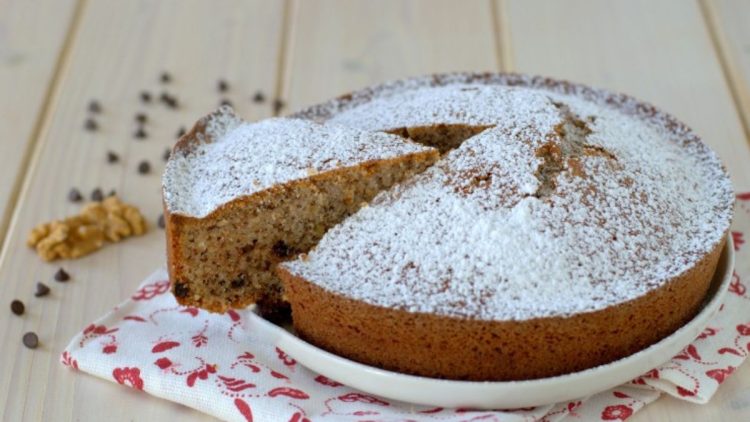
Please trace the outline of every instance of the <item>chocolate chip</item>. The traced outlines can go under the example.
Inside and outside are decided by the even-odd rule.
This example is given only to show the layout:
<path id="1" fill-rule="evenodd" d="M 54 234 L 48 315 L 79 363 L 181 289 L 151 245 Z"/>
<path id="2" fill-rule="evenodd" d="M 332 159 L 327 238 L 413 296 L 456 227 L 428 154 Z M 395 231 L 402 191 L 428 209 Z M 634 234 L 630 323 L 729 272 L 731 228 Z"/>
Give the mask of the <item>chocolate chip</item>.
<path id="1" fill-rule="evenodd" d="M 175 283 L 174 288 L 174 295 L 179 298 L 183 298 L 187 296 L 189 293 L 189 288 L 183 283 Z"/>
<path id="2" fill-rule="evenodd" d="M 177 138 L 179 138 L 185 135 L 186 134 L 186 130 L 185 127 L 180 127 L 177 132 L 176 135 Z"/>
<path id="3" fill-rule="evenodd" d="M 166 72 L 162 72 L 160 76 L 160 82 L 165 83 L 167 83 L 171 82 L 172 78 L 170 74 L 169 73 L 165 71 Z"/>
<path id="4" fill-rule="evenodd" d="M 119 155 L 116 153 L 112 151 L 107 151 L 107 156 L 106 154 L 107 160 L 107 162 L 111 164 L 113 163 L 117 163 L 119 160 Z"/>
<path id="5" fill-rule="evenodd" d="M 100 113 L 102 109 L 101 110 L 101 106 L 99 102 L 95 100 L 91 100 L 88 106 L 88 110 L 92 113 Z"/>
<path id="6" fill-rule="evenodd" d="M 30 349 L 34 349 L 38 347 L 39 341 L 37 334 L 33 332 L 28 332 L 23 335 L 22 341 L 25 346 Z"/>
<path id="7" fill-rule="evenodd" d="M 272 251 L 277 257 L 284 258 L 290 256 L 292 253 L 291 249 L 284 241 L 278 240 L 272 247 Z"/>
<path id="8" fill-rule="evenodd" d="M 252 98 L 253 102 L 258 103 L 263 103 L 265 100 L 265 96 L 262 91 L 257 91 Z"/>
<path id="9" fill-rule="evenodd" d="M 149 162 L 145 160 L 142 160 L 138 165 L 137 170 L 139 174 L 145 174 L 143 175 L 150 173 L 151 167 Z"/>
<path id="10" fill-rule="evenodd" d="M 10 305 L 12 313 L 19 316 L 24 314 L 25 310 L 25 305 L 19 300 L 13 300 Z"/>
<path id="11" fill-rule="evenodd" d="M 96 201 L 98 202 L 103 200 L 104 199 L 104 195 L 102 190 L 100 189 L 102 188 L 95 188 L 91 193 L 90 197 L 92 201 Z"/>
<path id="12" fill-rule="evenodd" d="M 229 87 L 228 83 L 225 80 L 221 79 L 217 82 L 217 88 L 219 92 L 224 92 L 228 91 Z"/>
<path id="13" fill-rule="evenodd" d="M 225 98 L 220 101 L 220 106 L 227 106 L 232 107 L 232 102 L 228 99 Z"/>
<path id="14" fill-rule="evenodd" d="M 160 214 L 157 220 L 157 226 L 162 229 L 166 228 L 165 227 L 165 218 L 163 214 Z"/>
<path id="15" fill-rule="evenodd" d="M 279 99 L 275 99 L 273 102 L 273 109 L 274 113 L 278 113 L 284 108 L 285 104 L 283 100 Z"/>
<path id="16" fill-rule="evenodd" d="M 147 133 L 143 127 L 141 126 L 139 126 L 133 136 L 138 139 L 144 139 L 148 137 Z"/>
<path id="17" fill-rule="evenodd" d="M 79 190 L 75 188 L 73 188 L 69 191 L 68 196 L 68 200 L 72 202 L 78 202 L 82 200 L 83 198 Z"/>
<path id="18" fill-rule="evenodd" d="M 142 91 L 140 94 L 140 100 L 144 103 L 150 103 L 152 99 L 151 93 L 147 91 Z"/>
<path id="19" fill-rule="evenodd" d="M 46 284 L 39 282 L 37 282 L 36 287 L 36 291 L 34 294 L 35 297 L 43 297 L 49 294 L 50 293 L 50 289 Z"/>
<path id="20" fill-rule="evenodd" d="M 84 126 L 86 130 L 91 131 L 95 131 L 98 129 L 98 125 L 96 121 L 92 118 L 88 118 L 85 122 Z"/>
<path id="21" fill-rule="evenodd" d="M 163 92 L 160 96 L 160 101 L 162 102 L 169 107 L 173 109 L 178 107 L 178 103 L 177 98 L 167 92 Z"/>
<path id="22" fill-rule="evenodd" d="M 116 194 L 117 194 L 115 189 L 113 189 L 109 191 L 107 195 L 109 197 L 116 196 Z"/>
<path id="23" fill-rule="evenodd" d="M 168 161 L 171 155 L 171 148 L 167 148 L 162 155 L 163 162 L 164 161 Z"/>
<path id="24" fill-rule="evenodd" d="M 138 113 L 135 115 L 135 119 L 137 123 L 143 124 L 147 122 L 148 118 L 146 114 L 144 113 Z"/>
<path id="25" fill-rule="evenodd" d="M 59 268 L 57 272 L 55 273 L 54 278 L 56 281 L 61 282 L 66 282 L 70 280 L 70 276 L 63 268 Z"/>

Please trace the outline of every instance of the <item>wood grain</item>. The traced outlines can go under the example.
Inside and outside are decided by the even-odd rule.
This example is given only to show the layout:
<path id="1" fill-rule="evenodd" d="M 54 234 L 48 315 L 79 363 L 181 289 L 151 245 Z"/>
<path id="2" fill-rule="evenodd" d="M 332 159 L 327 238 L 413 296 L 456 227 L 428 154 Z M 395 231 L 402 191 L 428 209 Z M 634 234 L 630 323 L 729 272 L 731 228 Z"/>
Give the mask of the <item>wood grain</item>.
<path id="1" fill-rule="evenodd" d="M 513 70 L 565 78 L 630 94 L 648 100 L 679 117 L 695 129 L 719 154 L 731 173 L 736 189 L 747 191 L 750 187 L 750 153 L 728 84 L 714 50 L 698 4 L 693 2 L 640 0 L 624 2 L 604 2 L 581 0 L 562 2 L 512 0 L 499 4 L 505 11 L 500 24 L 509 26 L 503 48 L 510 56 Z M 683 421 L 732 420 L 750 420 L 750 406 L 731 403 L 748 403 L 750 396 L 750 366 L 744 365 L 719 390 L 709 406 L 691 405 L 670 397 L 664 397 L 634 416 L 633 420 L 648 421 L 678 420 Z"/>
<path id="2" fill-rule="evenodd" d="M 412 1 L 388 0 L 375 2 L 364 0 L 349 1 L 325 0 L 312 2 L 299 0 L 294 2 L 292 10 L 290 42 L 287 52 L 287 70 L 283 92 L 292 110 L 312 104 L 363 86 L 387 80 L 430 73 L 465 70 L 496 70 L 498 66 L 490 1 L 474 0 L 459 2 L 447 0 L 418 0 Z"/>
<path id="3" fill-rule="evenodd" d="M 746 135 L 750 141 L 750 2 L 743 0 L 702 0 L 701 5 L 720 59 L 726 74 L 732 85 L 734 98 L 743 118 Z"/>
<path id="4" fill-rule="evenodd" d="M 275 89 L 283 7 L 282 2 L 226 0 L 207 2 L 200 0 L 134 1 L 92 0 L 87 3 L 69 53 L 68 65 L 60 73 L 58 86 L 50 100 L 50 111 L 40 130 L 38 145 L 0 260 L 0 303 L 6 304 L 16 297 L 26 301 L 27 312 L 22 318 L 0 311 L 0 329 L 4 340 L 0 345 L 0 413 L 2 420 L 100 420 L 103 414 L 106 420 L 202 420 L 206 416 L 168 402 L 130 393 L 117 385 L 85 375 L 75 375 L 58 363 L 59 354 L 73 334 L 132 293 L 140 280 L 164 262 L 164 233 L 154 225 L 161 208 L 160 183 L 163 150 L 174 142 L 178 126 L 192 122 L 217 106 L 221 98 L 216 87 L 219 77 L 230 82 L 228 97 L 242 115 L 257 119 L 271 114 L 270 104 L 256 105 L 251 102 L 252 93 L 261 88 L 267 95 Z M 123 199 L 139 206 L 151 223 L 150 233 L 76 261 L 62 263 L 74 277 L 67 285 L 51 281 L 56 265 L 43 263 L 25 245 L 26 234 L 34 224 L 76 212 L 78 206 L 66 202 L 67 191 L 74 185 L 87 194 L 96 186 L 119 191 Z M 157 96 L 163 89 L 177 95 L 181 106 L 175 112 L 161 104 L 141 105 L 138 93 L 145 88 Z M 83 131 L 82 124 L 88 114 L 86 108 L 90 99 L 99 99 L 104 111 L 97 118 L 100 128 L 97 132 Z M 147 140 L 134 140 L 135 112 L 147 112 Z M 25 331 L 38 332 L 42 347 L 32 352 L 23 347 L 20 340 Z M 33 298 L 33 286 L 38 279 L 50 284 L 53 290 L 49 298 Z M 149 160 L 153 168 L 150 175 L 140 175 L 135 171 L 140 160 Z M 121 163 L 106 165 L 105 154 L 108 149 L 120 153 Z M 158 80 L 161 71 L 171 72 L 174 81 L 163 86 Z"/>
<path id="5" fill-rule="evenodd" d="M 73 33 L 79 4 L 78 0 L 5 0 L 0 2 L 0 155 L 2 162 L 0 171 L 0 245 L 4 236 L 17 196 L 37 135 L 37 130 L 46 113 L 49 95 L 55 83 L 57 71 L 62 65 L 69 37 Z"/>

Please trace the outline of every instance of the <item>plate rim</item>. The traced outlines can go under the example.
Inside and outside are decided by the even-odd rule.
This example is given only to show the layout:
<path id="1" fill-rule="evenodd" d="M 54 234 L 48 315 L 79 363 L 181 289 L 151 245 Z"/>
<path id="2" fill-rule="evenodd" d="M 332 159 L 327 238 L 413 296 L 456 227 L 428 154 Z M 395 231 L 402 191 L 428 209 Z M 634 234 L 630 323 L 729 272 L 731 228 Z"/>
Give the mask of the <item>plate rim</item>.
<path id="1" fill-rule="evenodd" d="M 731 236 L 727 236 L 714 276 L 714 281 L 718 286 L 712 297 L 705 302 L 702 309 L 688 322 L 663 339 L 633 354 L 609 363 L 571 373 L 539 379 L 507 381 L 471 381 L 430 378 L 391 371 L 363 364 L 332 353 L 307 342 L 284 328 L 269 322 L 252 311 L 253 322 L 273 339 L 273 343 L 308 369 L 361 391 L 390 399 L 419 405 L 449 407 L 470 407 L 478 409 L 514 408 L 544 405 L 578 398 L 606 390 L 629 381 L 667 361 L 687 345 L 691 343 L 718 311 L 730 285 L 735 262 L 734 243 Z M 669 345 L 693 332 L 697 332 L 687 342 L 679 341 L 679 348 L 667 358 L 654 359 L 654 354 L 666 354 L 663 348 L 676 349 L 676 345 Z M 631 377 L 629 367 L 650 359 L 648 368 L 639 372 Z M 532 390 L 552 391 L 562 386 L 567 389 L 559 394 L 547 393 L 537 397 Z M 489 395 L 490 400 L 477 398 L 466 400 L 451 396 L 477 395 Z M 595 385 L 597 388 L 567 388 L 573 383 Z M 606 378 L 602 375 L 620 370 L 628 374 Z M 718 271 L 724 272 L 720 282 L 715 281 Z M 364 376 L 351 382 L 355 373 Z M 386 383 L 390 387 L 372 385 L 373 380 L 376 384 Z M 445 396 L 449 389 L 453 394 Z M 509 402 L 507 395 L 514 397 Z"/>

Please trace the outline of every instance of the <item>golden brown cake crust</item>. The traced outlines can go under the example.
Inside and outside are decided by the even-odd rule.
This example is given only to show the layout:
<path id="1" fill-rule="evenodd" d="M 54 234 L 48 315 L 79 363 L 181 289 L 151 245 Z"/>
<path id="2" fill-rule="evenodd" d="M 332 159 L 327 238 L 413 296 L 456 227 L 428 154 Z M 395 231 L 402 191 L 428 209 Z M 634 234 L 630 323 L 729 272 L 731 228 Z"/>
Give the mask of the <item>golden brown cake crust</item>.
<path id="1" fill-rule="evenodd" d="M 294 276 L 280 266 L 277 270 L 284 284 L 292 307 L 294 326 L 299 336 L 332 352 L 356 361 L 390 370 L 422 376 L 462 380 L 500 381 L 533 379 L 565 374 L 608 363 L 634 353 L 666 337 L 688 321 L 697 313 L 711 282 L 724 243 L 723 239 L 690 270 L 643 296 L 599 311 L 577 314 L 570 317 L 540 318 L 522 321 L 495 321 L 463 319 L 432 314 L 416 313 L 376 306 L 330 292 L 300 277 Z"/>

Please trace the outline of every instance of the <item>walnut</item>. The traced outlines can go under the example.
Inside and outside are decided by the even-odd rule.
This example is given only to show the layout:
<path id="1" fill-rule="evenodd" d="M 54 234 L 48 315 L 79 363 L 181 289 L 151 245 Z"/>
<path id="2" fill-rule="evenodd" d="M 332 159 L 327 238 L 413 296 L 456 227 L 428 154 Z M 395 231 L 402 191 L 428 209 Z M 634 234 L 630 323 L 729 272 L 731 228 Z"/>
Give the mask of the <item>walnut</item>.
<path id="1" fill-rule="evenodd" d="M 100 202 L 92 202 L 82 207 L 80 214 L 63 219 L 41 224 L 31 230 L 27 239 L 27 244 L 35 248 L 39 256 L 47 261 L 76 258 L 86 255 L 101 248 L 107 242 L 118 242 L 128 237 L 142 234 L 146 232 L 146 225 L 145 220 L 138 209 L 134 206 L 123 203 L 115 196 L 111 196 Z"/>

